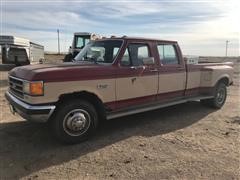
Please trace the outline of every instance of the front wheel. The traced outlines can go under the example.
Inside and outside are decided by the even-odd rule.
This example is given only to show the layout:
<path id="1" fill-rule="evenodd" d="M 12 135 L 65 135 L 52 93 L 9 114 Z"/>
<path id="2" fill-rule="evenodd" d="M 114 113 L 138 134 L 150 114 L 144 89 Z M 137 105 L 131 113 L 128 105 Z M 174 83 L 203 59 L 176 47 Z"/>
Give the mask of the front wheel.
<path id="1" fill-rule="evenodd" d="M 227 88 L 225 84 L 221 82 L 220 83 L 219 82 L 215 88 L 214 97 L 214 98 L 203 100 L 201 100 L 201 103 L 208 106 L 218 109 L 220 109 L 224 104 L 226 100 L 227 94 Z"/>
<path id="2" fill-rule="evenodd" d="M 55 116 L 52 121 L 52 125 L 53 131 L 56 137 L 61 141 L 65 143 L 73 144 L 76 143 L 86 140 L 91 134 L 93 134 L 97 127 L 98 122 L 98 118 L 97 113 L 93 105 L 86 101 L 80 100 L 72 100 L 61 104 L 56 113 Z"/>

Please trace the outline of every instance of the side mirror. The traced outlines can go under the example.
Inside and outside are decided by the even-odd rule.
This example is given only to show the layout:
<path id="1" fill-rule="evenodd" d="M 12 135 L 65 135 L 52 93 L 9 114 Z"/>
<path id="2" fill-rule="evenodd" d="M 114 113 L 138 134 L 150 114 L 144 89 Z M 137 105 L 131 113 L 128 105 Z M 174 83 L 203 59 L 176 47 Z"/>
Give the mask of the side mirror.
<path id="1" fill-rule="evenodd" d="M 143 58 L 142 61 L 143 61 L 143 65 L 154 65 L 155 63 L 154 57 L 146 57 L 148 58 Z"/>

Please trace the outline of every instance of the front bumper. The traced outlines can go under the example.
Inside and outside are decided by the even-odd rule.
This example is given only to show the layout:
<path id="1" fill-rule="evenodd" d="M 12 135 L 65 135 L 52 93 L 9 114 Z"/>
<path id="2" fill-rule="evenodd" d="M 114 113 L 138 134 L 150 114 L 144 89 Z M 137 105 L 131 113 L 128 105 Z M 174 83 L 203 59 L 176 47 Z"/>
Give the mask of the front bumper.
<path id="1" fill-rule="evenodd" d="M 56 107 L 55 105 L 30 105 L 20 100 L 11 94 L 7 91 L 5 94 L 5 96 L 9 103 L 13 112 L 16 112 L 25 119 L 36 122 L 47 122 L 50 117 L 54 111 Z"/>

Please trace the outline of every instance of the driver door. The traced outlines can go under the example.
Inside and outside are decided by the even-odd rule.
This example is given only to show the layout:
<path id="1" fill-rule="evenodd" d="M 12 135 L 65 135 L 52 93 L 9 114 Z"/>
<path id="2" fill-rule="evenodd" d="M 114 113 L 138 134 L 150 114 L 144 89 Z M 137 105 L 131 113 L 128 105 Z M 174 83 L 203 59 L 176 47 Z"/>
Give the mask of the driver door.
<path id="1" fill-rule="evenodd" d="M 116 103 L 115 105 L 116 109 L 120 109 L 128 107 L 133 106 L 150 103 L 155 101 L 157 96 L 158 88 L 158 72 L 157 65 L 152 55 L 153 54 L 150 50 L 149 44 L 143 43 L 130 43 L 127 47 L 119 65 L 116 81 Z M 147 59 L 153 60 L 154 64 L 144 65 L 144 61 Z"/>

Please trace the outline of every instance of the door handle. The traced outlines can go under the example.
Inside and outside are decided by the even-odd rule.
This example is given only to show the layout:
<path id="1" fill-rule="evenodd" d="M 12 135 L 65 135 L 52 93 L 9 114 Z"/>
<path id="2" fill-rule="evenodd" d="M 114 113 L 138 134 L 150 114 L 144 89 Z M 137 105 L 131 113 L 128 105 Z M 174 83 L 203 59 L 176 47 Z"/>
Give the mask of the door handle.
<path id="1" fill-rule="evenodd" d="M 158 69 L 150 69 L 150 72 L 158 72 Z"/>
<path id="2" fill-rule="evenodd" d="M 185 68 L 181 67 L 178 67 L 175 69 L 179 70 L 183 70 Z"/>
<path id="3" fill-rule="evenodd" d="M 135 70 L 138 68 L 134 66 L 131 66 L 130 69 Z"/>

